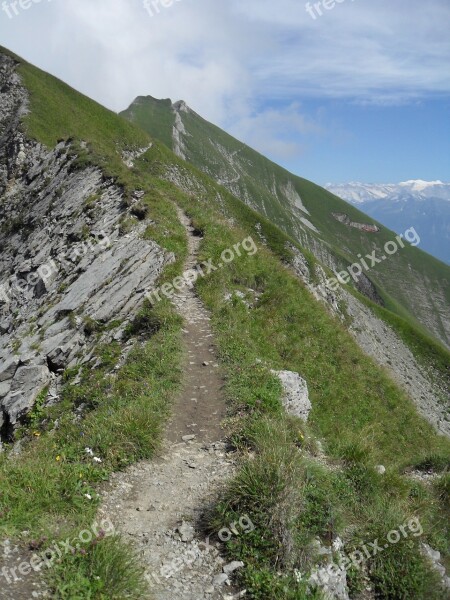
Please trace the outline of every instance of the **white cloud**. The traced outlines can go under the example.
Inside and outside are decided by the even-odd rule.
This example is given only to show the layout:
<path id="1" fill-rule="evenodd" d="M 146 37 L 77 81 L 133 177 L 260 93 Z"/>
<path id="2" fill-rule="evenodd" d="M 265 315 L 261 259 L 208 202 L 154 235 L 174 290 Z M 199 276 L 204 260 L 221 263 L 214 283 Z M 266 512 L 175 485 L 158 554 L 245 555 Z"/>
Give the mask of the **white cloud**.
<path id="1" fill-rule="evenodd" d="M 302 150 L 302 143 L 288 135 L 290 126 L 299 134 L 321 135 L 322 127 L 302 113 L 294 101 L 307 97 L 336 97 L 358 102 L 387 104 L 416 101 L 429 95 L 450 93 L 450 39 L 448 32 L 450 5 L 447 0 L 377 0 L 344 0 L 315 21 L 307 14 L 303 0 L 230 0 L 214 3 L 209 0 L 178 0 L 151 18 L 140 0 L 56 0 L 35 5 L 10 21 L 3 12 L 0 17 L 3 44 L 111 108 L 121 111 L 139 94 L 183 99 L 205 117 L 227 127 L 260 149 L 277 147 L 281 155 Z M 281 112 L 264 108 L 278 102 L 288 107 Z"/>
<path id="2" fill-rule="evenodd" d="M 264 154 L 276 159 L 287 159 L 302 155 L 310 137 L 317 135 L 322 135 L 324 131 L 318 121 L 305 116 L 301 111 L 301 107 L 298 103 L 294 103 L 282 109 L 266 109 L 251 115 L 244 116 L 231 126 L 229 130 L 232 135 L 243 140 L 249 145 Z"/>

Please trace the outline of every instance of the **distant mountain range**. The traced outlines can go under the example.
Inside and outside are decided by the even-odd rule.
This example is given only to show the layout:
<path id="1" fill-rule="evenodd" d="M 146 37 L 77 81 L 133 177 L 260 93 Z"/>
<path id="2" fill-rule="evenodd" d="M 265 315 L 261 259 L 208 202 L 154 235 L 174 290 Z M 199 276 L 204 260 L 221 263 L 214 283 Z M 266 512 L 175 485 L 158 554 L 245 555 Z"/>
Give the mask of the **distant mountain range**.
<path id="1" fill-rule="evenodd" d="M 414 227 L 421 237 L 421 248 L 448 264 L 450 263 L 450 183 L 435 181 L 411 180 L 397 184 L 368 184 L 353 182 L 346 184 L 327 184 L 325 188 L 350 203 L 358 206 L 366 213 L 386 226 L 399 233 L 410 227 Z"/>

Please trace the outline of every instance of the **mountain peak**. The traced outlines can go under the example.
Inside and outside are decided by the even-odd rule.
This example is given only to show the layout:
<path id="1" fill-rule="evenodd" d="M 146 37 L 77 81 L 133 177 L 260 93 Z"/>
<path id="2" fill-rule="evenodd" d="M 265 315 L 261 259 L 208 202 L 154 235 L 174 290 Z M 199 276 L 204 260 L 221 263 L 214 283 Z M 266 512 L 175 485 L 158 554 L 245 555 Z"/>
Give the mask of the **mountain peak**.
<path id="1" fill-rule="evenodd" d="M 423 180 L 417 179 L 419 180 L 409 180 L 401 183 L 398 185 L 405 187 L 411 187 L 415 191 L 419 192 L 431 187 L 440 186 L 444 185 L 443 181 L 438 180 L 429 182 Z"/>
<path id="2" fill-rule="evenodd" d="M 177 112 L 183 112 L 187 113 L 191 112 L 191 110 L 184 100 L 179 100 L 173 103 L 172 104 L 172 108 Z"/>

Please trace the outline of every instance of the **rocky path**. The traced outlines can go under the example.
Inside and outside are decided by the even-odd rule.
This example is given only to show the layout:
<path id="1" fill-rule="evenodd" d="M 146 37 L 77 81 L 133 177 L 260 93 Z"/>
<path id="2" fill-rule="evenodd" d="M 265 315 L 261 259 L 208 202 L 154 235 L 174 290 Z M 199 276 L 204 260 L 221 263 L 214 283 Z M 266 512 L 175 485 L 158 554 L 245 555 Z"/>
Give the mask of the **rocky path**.
<path id="1" fill-rule="evenodd" d="M 101 514 L 112 520 L 119 532 L 133 541 L 141 556 L 151 588 L 151 597 L 155 600 L 215 600 L 242 596 L 233 594 L 227 576 L 223 571 L 224 563 L 216 546 L 211 545 L 199 528 L 202 514 L 216 495 L 218 488 L 232 475 L 234 468 L 233 457 L 227 453 L 222 437 L 221 422 L 226 413 L 219 366 L 216 359 L 208 314 L 193 290 L 186 288 L 174 300 L 175 306 L 185 320 L 184 339 L 186 354 L 183 389 L 173 410 L 174 417 L 169 425 L 161 457 L 154 461 L 142 463 L 114 476 L 104 494 Z M 180 212 L 179 216 L 188 233 L 189 251 L 186 269 L 194 267 L 200 242 L 186 216 Z"/>

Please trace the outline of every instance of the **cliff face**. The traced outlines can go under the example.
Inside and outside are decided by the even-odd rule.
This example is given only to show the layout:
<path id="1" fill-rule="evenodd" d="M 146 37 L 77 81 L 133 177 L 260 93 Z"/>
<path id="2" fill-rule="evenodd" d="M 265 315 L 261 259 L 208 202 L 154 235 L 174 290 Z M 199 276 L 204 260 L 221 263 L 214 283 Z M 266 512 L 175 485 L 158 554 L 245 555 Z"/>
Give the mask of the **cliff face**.
<path id="1" fill-rule="evenodd" d="M 92 328 L 104 329 L 100 341 L 121 340 L 121 332 L 171 257 L 156 244 L 142 239 L 141 234 L 148 224 L 143 218 L 129 234 L 123 234 L 120 225 L 140 196 L 138 189 L 130 202 L 124 202 L 123 191 L 97 168 L 78 168 L 74 147 L 63 141 L 50 150 L 26 137 L 20 127 L 20 120 L 27 111 L 28 99 L 12 58 L 2 55 L 0 59 L 0 403 L 0 439 L 7 440 L 44 389 L 46 401 L 55 401 L 58 396 L 58 386 L 64 369 L 82 363 L 89 363 L 93 341 Z"/>

